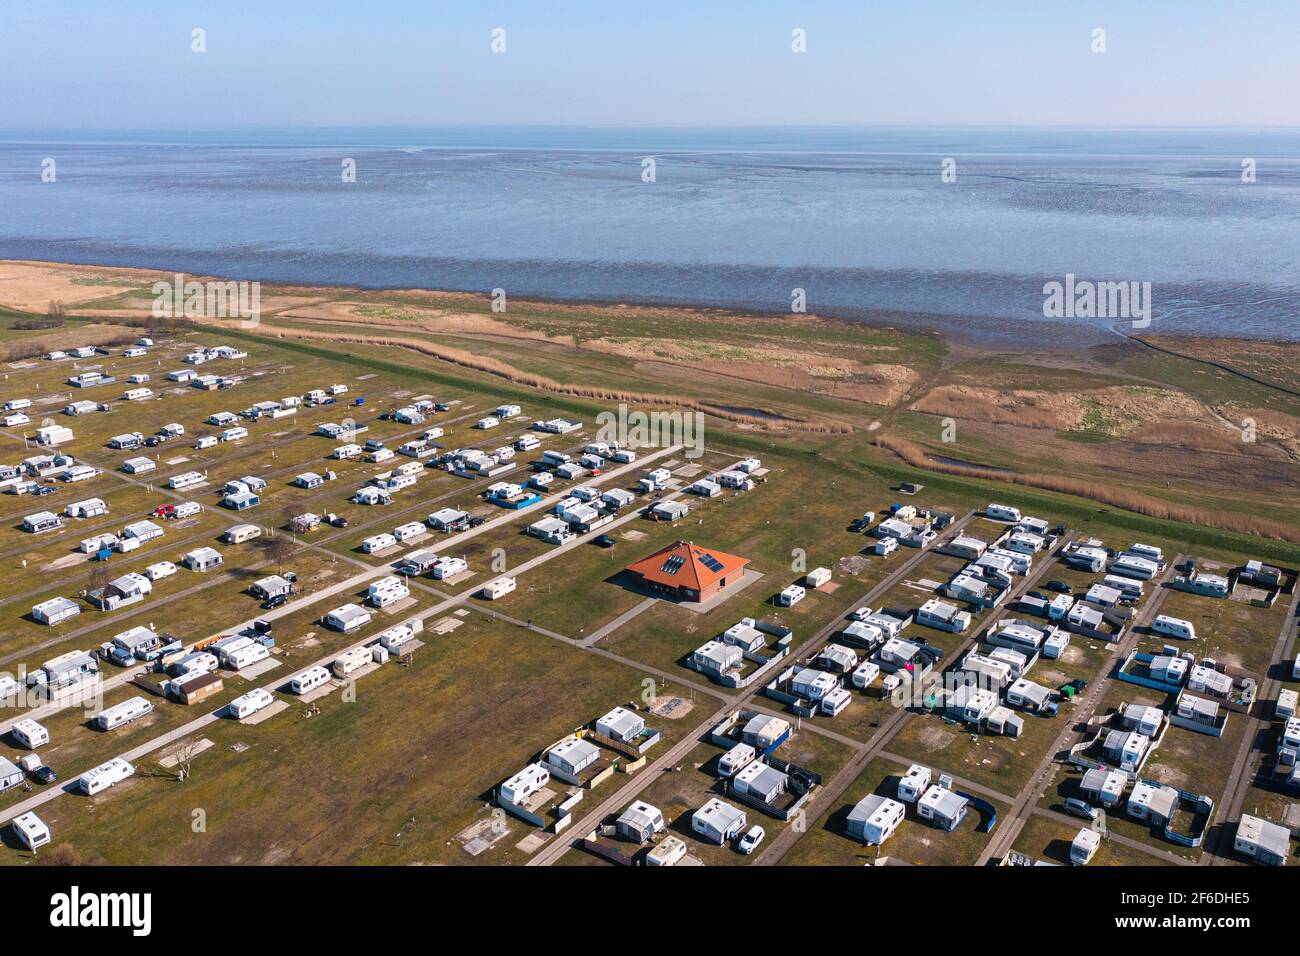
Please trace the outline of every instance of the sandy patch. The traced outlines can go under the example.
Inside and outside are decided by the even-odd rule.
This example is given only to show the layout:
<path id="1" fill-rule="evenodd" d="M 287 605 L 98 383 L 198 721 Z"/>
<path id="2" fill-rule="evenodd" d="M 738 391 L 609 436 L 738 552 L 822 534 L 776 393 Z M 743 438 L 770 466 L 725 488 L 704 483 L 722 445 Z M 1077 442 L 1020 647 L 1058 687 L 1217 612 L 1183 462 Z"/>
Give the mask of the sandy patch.
<path id="1" fill-rule="evenodd" d="M 1117 386 L 1080 392 L 1013 389 L 1003 390 L 965 385 L 944 385 L 929 391 L 910 406 L 915 410 L 943 416 L 1064 431 L 1088 431 L 1123 437 L 1143 426 L 1160 420 L 1185 421 L 1205 419 L 1208 413 L 1202 404 L 1182 393 L 1140 386 Z"/>

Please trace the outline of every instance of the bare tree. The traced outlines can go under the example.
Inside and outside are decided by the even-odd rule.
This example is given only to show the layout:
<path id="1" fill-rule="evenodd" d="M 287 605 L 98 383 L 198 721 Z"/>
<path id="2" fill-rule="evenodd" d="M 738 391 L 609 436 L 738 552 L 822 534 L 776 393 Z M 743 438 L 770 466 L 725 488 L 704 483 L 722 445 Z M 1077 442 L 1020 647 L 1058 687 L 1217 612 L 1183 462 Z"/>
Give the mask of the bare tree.
<path id="1" fill-rule="evenodd" d="M 265 539 L 265 548 L 268 558 L 275 564 L 278 572 L 283 569 L 283 564 L 294 554 L 295 550 L 291 537 L 281 534 L 277 534 Z"/>

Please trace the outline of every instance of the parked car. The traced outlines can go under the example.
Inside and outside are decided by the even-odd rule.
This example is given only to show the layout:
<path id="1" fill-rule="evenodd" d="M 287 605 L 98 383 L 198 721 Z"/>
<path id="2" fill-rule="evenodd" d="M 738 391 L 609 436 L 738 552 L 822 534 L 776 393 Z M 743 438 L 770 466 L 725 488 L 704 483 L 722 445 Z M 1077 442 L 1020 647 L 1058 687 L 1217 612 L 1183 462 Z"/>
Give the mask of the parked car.
<path id="1" fill-rule="evenodd" d="M 1060 580 L 1051 580 L 1044 585 L 1045 589 L 1056 593 L 1065 594 L 1073 594 L 1072 586 Z"/>
<path id="2" fill-rule="evenodd" d="M 765 830 L 759 825 L 754 825 L 741 836 L 737 844 L 738 851 L 747 855 L 752 854 L 761 843 L 765 837 Z"/>
<path id="3" fill-rule="evenodd" d="M 288 594 L 281 593 L 274 595 L 261 603 L 261 609 L 266 610 L 271 610 L 282 606 L 288 603 L 289 598 Z"/>
<path id="4" fill-rule="evenodd" d="M 615 546 L 616 542 L 614 538 L 607 534 L 602 534 L 593 539 L 593 544 L 594 544 L 602 548 L 610 548 Z"/>
<path id="5" fill-rule="evenodd" d="M 1064 809 L 1066 813 L 1091 821 L 1095 821 L 1098 816 L 1097 810 L 1092 805 L 1078 798 L 1067 798 L 1064 803 Z"/>
<path id="6" fill-rule="evenodd" d="M 31 772 L 33 779 L 38 783 L 42 785 L 47 785 L 57 781 L 57 774 L 47 765 L 41 765 Z"/>

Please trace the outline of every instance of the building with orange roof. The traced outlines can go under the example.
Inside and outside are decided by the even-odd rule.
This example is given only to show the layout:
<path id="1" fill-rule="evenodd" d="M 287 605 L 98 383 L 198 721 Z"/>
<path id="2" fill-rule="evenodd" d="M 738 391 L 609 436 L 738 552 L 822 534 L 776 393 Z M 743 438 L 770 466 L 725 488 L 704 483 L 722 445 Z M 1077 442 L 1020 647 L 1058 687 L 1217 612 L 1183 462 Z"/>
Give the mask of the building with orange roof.
<path id="1" fill-rule="evenodd" d="M 628 566 L 627 571 L 636 576 L 646 589 L 681 601 L 700 602 L 708 601 L 726 588 L 741 581 L 750 560 L 680 540 Z"/>

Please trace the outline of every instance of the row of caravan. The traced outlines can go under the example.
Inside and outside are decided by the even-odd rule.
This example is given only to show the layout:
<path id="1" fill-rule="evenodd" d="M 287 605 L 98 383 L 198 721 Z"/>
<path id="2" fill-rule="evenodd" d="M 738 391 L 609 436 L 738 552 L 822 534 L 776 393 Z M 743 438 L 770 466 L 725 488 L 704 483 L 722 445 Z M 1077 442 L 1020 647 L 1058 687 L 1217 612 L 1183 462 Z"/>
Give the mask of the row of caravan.
<path id="1" fill-rule="evenodd" d="M 348 649 L 335 658 L 328 667 L 316 665 L 301 672 L 289 681 L 289 690 L 296 695 L 305 694 L 325 684 L 332 678 L 346 678 L 370 663 L 382 664 L 391 657 L 403 653 L 422 625 L 417 620 L 394 626 L 381 633 L 376 641 Z"/>

